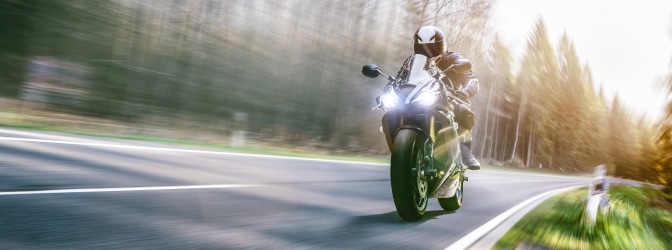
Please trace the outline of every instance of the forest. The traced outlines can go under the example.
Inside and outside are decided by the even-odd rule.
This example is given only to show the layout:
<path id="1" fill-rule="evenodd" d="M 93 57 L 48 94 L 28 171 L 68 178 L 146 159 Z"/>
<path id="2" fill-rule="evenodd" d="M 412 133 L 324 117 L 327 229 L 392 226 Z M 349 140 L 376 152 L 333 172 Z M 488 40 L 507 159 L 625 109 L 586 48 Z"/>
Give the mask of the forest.
<path id="1" fill-rule="evenodd" d="M 394 74 L 412 51 L 412 34 L 421 25 L 433 25 L 441 28 L 448 36 L 447 47 L 471 60 L 481 84 L 479 93 L 472 101 L 477 123 L 473 131 L 475 155 L 486 163 L 520 167 L 552 169 L 571 172 L 588 172 L 600 164 L 608 164 L 611 176 L 672 185 L 672 104 L 668 105 L 664 118 L 656 122 L 631 111 L 619 97 L 608 98 L 592 79 L 590 65 L 580 60 L 570 34 L 565 34 L 557 41 L 551 41 L 544 20 L 539 18 L 529 32 L 525 50 L 519 58 L 499 39 L 492 18 L 493 0 L 334 0 L 312 1 L 290 0 L 77 0 L 61 1 L 39 0 L 0 0 L 0 95 L 7 98 L 26 98 L 26 79 L 36 79 L 32 65 L 43 58 L 72 65 L 85 73 L 60 79 L 76 79 L 81 100 L 57 111 L 147 125 L 214 131 L 228 136 L 234 127 L 244 127 L 250 138 L 288 145 L 308 145 L 355 154 L 382 155 L 388 154 L 383 135 L 378 132 L 382 113 L 371 110 L 384 84 L 384 79 L 369 79 L 361 75 L 361 65 L 375 63 L 388 73 Z M 672 69 L 662 85 L 667 93 L 672 93 Z"/>

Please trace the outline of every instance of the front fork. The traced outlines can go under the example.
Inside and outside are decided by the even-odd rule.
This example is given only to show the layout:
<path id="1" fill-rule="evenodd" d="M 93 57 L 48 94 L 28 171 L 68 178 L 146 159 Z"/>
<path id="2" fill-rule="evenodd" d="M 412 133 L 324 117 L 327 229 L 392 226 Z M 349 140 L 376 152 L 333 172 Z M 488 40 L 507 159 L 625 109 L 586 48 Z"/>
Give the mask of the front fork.
<path id="1" fill-rule="evenodd" d="M 430 138 L 425 140 L 423 147 L 423 154 L 418 156 L 416 160 L 416 167 L 412 168 L 411 171 L 415 177 L 419 177 L 426 180 L 431 181 L 436 177 L 445 174 L 441 171 L 438 171 L 434 166 L 434 144 Z"/>

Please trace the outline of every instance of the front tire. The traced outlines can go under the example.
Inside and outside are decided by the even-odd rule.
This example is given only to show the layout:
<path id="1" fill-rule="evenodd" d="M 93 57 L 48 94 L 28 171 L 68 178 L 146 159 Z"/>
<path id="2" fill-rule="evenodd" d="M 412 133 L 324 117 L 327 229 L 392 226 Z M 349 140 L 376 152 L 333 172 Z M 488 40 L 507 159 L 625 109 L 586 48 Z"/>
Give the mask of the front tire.
<path id="1" fill-rule="evenodd" d="M 428 169 L 425 157 L 428 153 L 424 149 L 424 144 L 427 138 L 418 131 L 409 129 L 402 129 L 396 135 L 394 141 L 391 162 L 390 172 L 392 192 L 395 206 L 399 215 L 406 221 L 415 221 L 421 218 L 424 214 L 427 208 L 429 183 L 425 175 L 419 174 Z"/>

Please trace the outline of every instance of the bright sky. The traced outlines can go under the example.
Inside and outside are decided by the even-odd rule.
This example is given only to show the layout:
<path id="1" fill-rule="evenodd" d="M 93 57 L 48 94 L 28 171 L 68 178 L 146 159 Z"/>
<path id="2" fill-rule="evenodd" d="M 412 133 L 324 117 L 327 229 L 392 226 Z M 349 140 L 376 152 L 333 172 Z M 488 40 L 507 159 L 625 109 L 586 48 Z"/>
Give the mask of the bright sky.
<path id="1" fill-rule="evenodd" d="M 516 58 L 520 58 L 526 46 L 528 37 L 538 16 L 543 16 L 551 41 L 556 46 L 564 30 L 573 41 L 583 64 L 587 61 L 592 70 L 594 82 L 602 85 L 609 101 L 616 92 L 630 109 L 639 113 L 646 112 L 654 119 L 661 113 L 665 97 L 662 93 L 659 83 L 667 72 L 672 56 L 672 39 L 670 33 L 672 29 L 672 0 L 497 0 L 494 10 L 494 24 L 501 38 L 513 51 Z"/>

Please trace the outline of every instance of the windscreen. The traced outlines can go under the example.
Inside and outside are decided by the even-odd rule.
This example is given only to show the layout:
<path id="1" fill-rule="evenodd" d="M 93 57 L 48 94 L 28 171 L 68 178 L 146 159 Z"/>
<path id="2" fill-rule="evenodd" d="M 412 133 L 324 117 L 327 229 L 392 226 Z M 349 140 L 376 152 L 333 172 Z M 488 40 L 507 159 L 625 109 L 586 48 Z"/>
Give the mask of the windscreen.
<path id="1" fill-rule="evenodd" d="M 415 54 L 412 59 L 409 71 L 408 79 L 407 83 L 416 85 L 432 77 L 427 70 L 424 69 L 427 63 L 428 57 L 420 54 Z"/>

